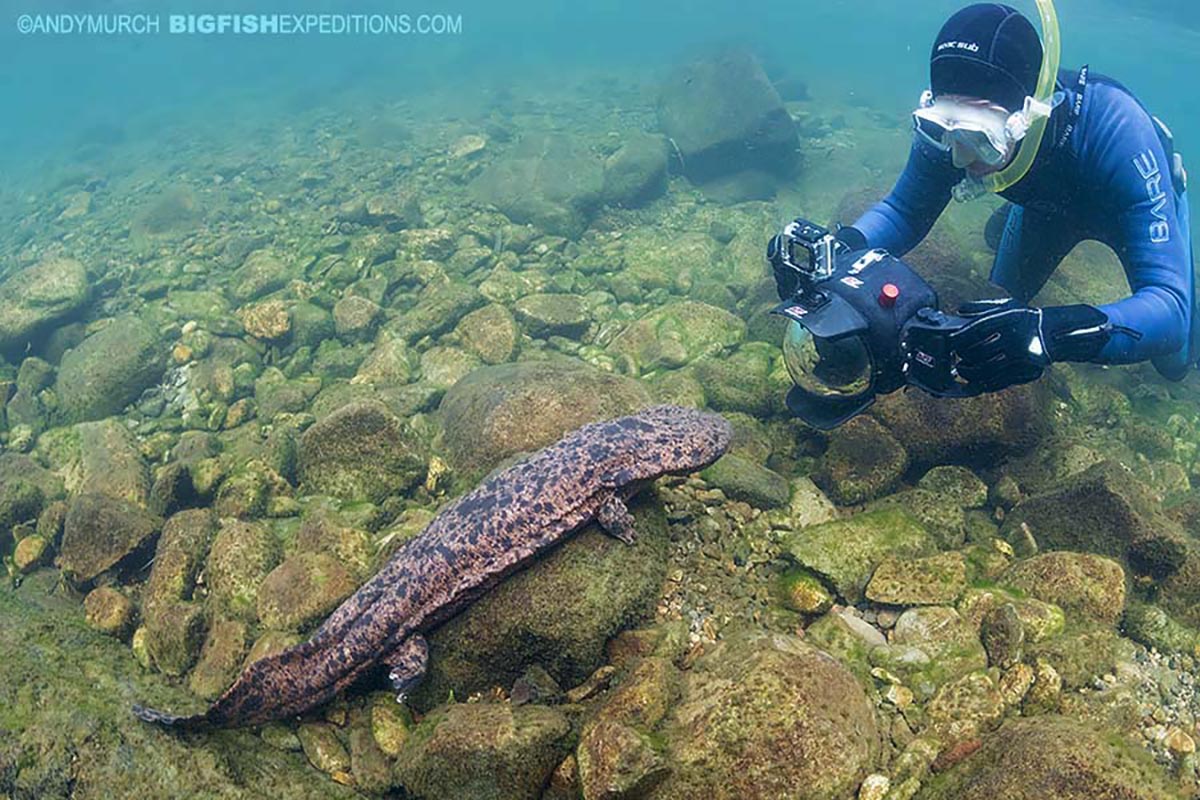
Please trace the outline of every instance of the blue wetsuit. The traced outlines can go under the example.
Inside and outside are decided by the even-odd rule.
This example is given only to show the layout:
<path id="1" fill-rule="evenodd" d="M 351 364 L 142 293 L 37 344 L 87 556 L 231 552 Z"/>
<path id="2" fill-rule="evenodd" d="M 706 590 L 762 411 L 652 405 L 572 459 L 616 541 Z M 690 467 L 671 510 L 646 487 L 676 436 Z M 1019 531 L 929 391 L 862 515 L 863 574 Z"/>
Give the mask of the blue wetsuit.
<path id="1" fill-rule="evenodd" d="M 1094 360 L 1103 363 L 1128 363 L 1151 359 L 1163 375 L 1179 380 L 1196 359 L 1193 337 L 1195 295 L 1186 191 L 1181 180 L 1172 181 L 1172 152 L 1149 113 L 1126 88 L 1085 68 L 1081 72 L 1059 71 L 1059 87 L 1067 96 L 1053 114 L 1035 162 L 1026 177 L 1000 195 L 1013 203 L 990 278 L 1020 302 L 1028 303 L 1071 249 L 1082 240 L 1093 239 L 1109 245 L 1119 256 L 1133 295 L 1115 303 L 1099 306 L 1113 325 L 1113 334 Z M 963 179 L 964 171 L 953 167 L 950 156 L 915 138 L 906 168 L 890 194 L 853 223 L 870 244 L 902 257 L 923 239 L 950 200 L 953 187 Z"/>

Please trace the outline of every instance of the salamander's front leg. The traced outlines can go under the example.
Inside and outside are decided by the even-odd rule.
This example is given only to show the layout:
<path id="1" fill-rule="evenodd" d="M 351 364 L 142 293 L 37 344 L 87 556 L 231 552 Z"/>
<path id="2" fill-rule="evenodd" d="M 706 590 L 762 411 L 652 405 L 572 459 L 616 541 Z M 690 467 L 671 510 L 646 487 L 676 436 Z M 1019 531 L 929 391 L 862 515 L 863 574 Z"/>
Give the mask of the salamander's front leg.
<path id="1" fill-rule="evenodd" d="M 419 683 L 425 675 L 428 659 L 428 643 L 421 635 L 414 633 L 402 641 L 398 647 L 384 657 L 383 661 L 390 669 L 388 678 L 397 694 L 397 702 L 403 702 L 405 698 Z"/>
<path id="2" fill-rule="evenodd" d="M 620 495 L 614 492 L 602 501 L 596 512 L 596 520 L 604 531 L 627 544 L 633 544 L 636 539 L 636 532 L 634 526 L 634 519 Z"/>

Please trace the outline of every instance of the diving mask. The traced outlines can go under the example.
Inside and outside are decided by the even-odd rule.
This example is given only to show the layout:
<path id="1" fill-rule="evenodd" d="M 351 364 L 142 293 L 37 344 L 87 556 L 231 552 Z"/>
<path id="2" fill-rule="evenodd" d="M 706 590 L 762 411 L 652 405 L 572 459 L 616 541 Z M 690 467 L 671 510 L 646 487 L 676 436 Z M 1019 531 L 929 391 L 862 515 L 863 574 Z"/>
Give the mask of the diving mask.
<path id="1" fill-rule="evenodd" d="M 919 108 L 913 112 L 914 130 L 923 141 L 944 152 L 952 152 L 955 167 L 962 168 L 978 160 L 989 167 L 1000 167 L 1012 156 L 1017 145 L 1029 132 L 1035 120 L 1047 118 L 1057 103 L 1062 101 L 1062 93 L 1056 93 L 1050 103 L 1042 103 L 1028 96 L 1021 110 L 1011 114 L 1004 108 L 985 100 L 950 95 L 934 98 L 930 89 L 922 94 Z M 960 159 L 960 153 L 965 153 L 967 157 Z"/>

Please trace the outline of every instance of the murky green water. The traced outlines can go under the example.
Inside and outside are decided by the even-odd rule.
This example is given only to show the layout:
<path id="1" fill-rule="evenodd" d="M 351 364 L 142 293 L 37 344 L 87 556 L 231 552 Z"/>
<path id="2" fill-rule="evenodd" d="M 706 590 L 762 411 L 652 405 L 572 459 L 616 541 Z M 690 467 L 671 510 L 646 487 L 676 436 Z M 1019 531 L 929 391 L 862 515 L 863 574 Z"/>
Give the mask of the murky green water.
<path id="1" fill-rule="evenodd" d="M 320 1 L 245 9 L 223 3 L 163 10 L 130 0 L 98 0 L 51 9 L 12 2 L 0 9 L 0 414 L 0 798 L 146 797 L 687 798 L 1192 798 L 1200 670 L 1200 384 L 1166 382 L 1148 365 L 1056 364 L 1036 383 L 964 401 L 899 391 L 832 433 L 791 418 L 775 287 L 762 255 L 767 239 L 795 215 L 848 224 L 889 190 L 909 155 L 910 113 L 927 81 L 929 43 L 956 3 L 582 3 L 400 7 Z M 721 412 L 736 432 L 729 453 L 701 473 L 662 479 L 630 504 L 639 540 L 630 547 L 592 525 L 444 622 L 428 626 L 429 674 L 400 705 L 381 668 L 307 714 L 237 731 L 168 733 L 132 717 L 134 702 L 185 714 L 202 711 L 252 662 L 300 643 L 449 503 L 498 469 L 582 426 L 661 402 Z M 1200 135 L 1191 77 L 1200 73 L 1200 17 L 1189 3 L 1061 0 L 1063 62 L 1117 77 L 1169 124 L 1186 158 Z M 998 200 L 952 206 L 908 260 L 949 305 L 995 294 L 983 229 Z M 1040 305 L 1113 302 L 1129 293 L 1113 251 L 1089 242 L 1072 251 L 1035 300 Z M 87 25 L 128 27 L 112 33 L 66 32 Z M 547 490 L 548 520 L 565 501 Z"/>

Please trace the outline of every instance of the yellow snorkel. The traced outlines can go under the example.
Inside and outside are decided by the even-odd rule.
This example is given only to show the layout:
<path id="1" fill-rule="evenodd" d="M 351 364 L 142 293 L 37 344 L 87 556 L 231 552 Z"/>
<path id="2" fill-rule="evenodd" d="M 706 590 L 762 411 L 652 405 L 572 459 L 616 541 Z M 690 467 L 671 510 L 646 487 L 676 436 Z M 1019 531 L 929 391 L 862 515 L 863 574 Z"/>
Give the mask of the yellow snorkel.
<path id="1" fill-rule="evenodd" d="M 981 177 L 971 176 L 955 187 L 955 198 L 961 200 L 968 200 L 986 193 L 999 193 L 1013 186 L 1027 175 L 1039 151 L 1052 109 L 1061 50 L 1058 22 L 1053 0 L 1036 0 L 1041 21 L 1043 56 L 1035 96 L 1026 98 L 1023 116 L 1030 124 L 1013 161 L 1002 170 Z"/>

